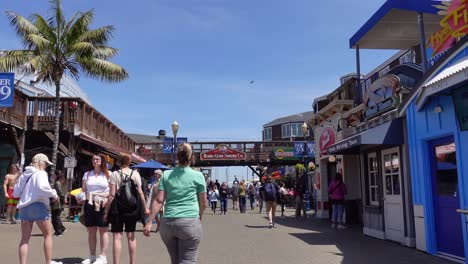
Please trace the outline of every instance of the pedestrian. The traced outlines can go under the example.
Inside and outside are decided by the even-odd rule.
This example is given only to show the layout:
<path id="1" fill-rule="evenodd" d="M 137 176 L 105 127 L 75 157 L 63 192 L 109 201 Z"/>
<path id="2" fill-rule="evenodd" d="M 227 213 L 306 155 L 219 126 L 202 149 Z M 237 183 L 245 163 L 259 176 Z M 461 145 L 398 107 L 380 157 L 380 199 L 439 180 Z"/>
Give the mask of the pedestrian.
<path id="1" fill-rule="evenodd" d="M 57 201 L 51 202 L 51 208 L 52 224 L 55 232 L 54 233 L 55 236 L 61 236 L 67 230 L 63 225 L 61 218 L 61 214 L 63 210 L 63 206 L 65 205 L 65 199 L 66 191 L 64 188 L 64 179 L 63 174 L 61 170 L 55 170 L 55 175 L 52 177 L 53 181 L 53 187 L 57 194 L 59 198 Z"/>
<path id="2" fill-rule="evenodd" d="M 261 191 L 260 193 L 261 187 L 262 185 L 260 181 L 257 183 L 256 190 L 256 196 L 258 203 L 259 208 L 259 212 L 260 214 L 262 213 L 263 205 L 263 201 Z"/>
<path id="3" fill-rule="evenodd" d="M 306 218 L 306 210 L 305 205 L 303 199 L 304 191 L 304 187 L 302 177 L 300 177 L 296 183 L 295 186 L 294 192 L 295 210 L 295 215 L 296 219 L 300 219 L 301 215 L 301 212 L 303 212 L 303 217 Z"/>
<path id="4" fill-rule="evenodd" d="M 261 187 L 262 198 L 265 200 L 266 204 L 266 210 L 268 214 L 269 222 L 269 228 L 273 228 L 275 224 L 275 217 L 279 187 L 276 183 L 272 182 L 272 177 L 267 175 L 266 179 L 266 183 Z"/>
<path id="5" fill-rule="evenodd" d="M 343 217 L 344 209 L 345 196 L 347 192 L 346 186 L 343 181 L 342 174 L 337 172 L 334 180 L 330 184 L 328 188 L 329 198 L 331 202 L 332 206 L 332 228 L 343 229 L 347 229 L 344 225 Z"/>
<path id="6" fill-rule="evenodd" d="M 25 170 L 14 187 L 13 197 L 21 197 L 17 206 L 20 211 L 21 227 L 21 240 L 19 246 L 19 256 L 20 264 L 26 264 L 29 246 L 29 242 L 33 226 L 35 222 L 42 234 L 44 242 L 43 247 L 46 264 L 60 264 L 63 262 L 57 262 L 52 260 L 52 249 L 53 245 L 52 238 L 52 227 L 49 218 L 49 206 L 51 201 L 58 199 L 56 191 L 52 189 L 48 181 L 48 176 L 45 170 L 48 165 L 53 165 L 45 154 L 39 153 L 34 156 L 30 165 Z M 36 259 L 34 262 L 38 262 Z"/>
<path id="7" fill-rule="evenodd" d="M 227 184 L 228 183 L 224 182 L 221 184 L 221 188 L 219 191 L 219 195 L 221 211 L 220 215 L 221 214 L 226 214 L 227 210 L 227 205 L 228 193 Z"/>
<path id="8" fill-rule="evenodd" d="M 213 185 L 209 191 L 208 194 L 208 198 L 210 202 L 211 208 L 211 209 L 213 212 L 214 215 L 216 212 L 217 204 L 219 196 L 219 192 L 216 185 Z"/>
<path id="9" fill-rule="evenodd" d="M 110 179 L 110 189 L 109 200 L 106 206 L 104 219 L 108 220 L 111 225 L 111 231 L 113 235 L 113 264 L 120 264 L 120 259 L 122 244 L 122 237 L 124 229 L 126 233 L 129 255 L 130 264 L 136 264 L 136 252 L 137 248 L 135 233 L 136 227 L 136 223 L 140 221 L 144 222 L 144 215 L 149 215 L 149 210 L 146 206 L 146 202 L 142 187 L 141 177 L 138 171 L 129 168 L 131 161 L 131 157 L 127 154 L 120 154 L 120 170 L 113 172 Z M 129 211 L 124 211 L 117 205 L 121 202 L 120 197 L 116 197 L 117 192 L 121 190 L 120 187 L 127 181 L 129 181 L 131 188 L 131 197 L 137 201 L 136 207 Z"/>
<path id="10" fill-rule="evenodd" d="M 280 184 L 279 195 L 279 202 L 281 205 L 281 216 L 284 217 L 284 213 L 286 204 L 287 202 L 287 198 L 288 192 L 285 187 L 285 183 L 281 182 Z"/>
<path id="11" fill-rule="evenodd" d="M 6 174 L 3 186 L 4 193 L 6 200 L 7 209 L 6 213 L 5 222 L 6 223 L 16 224 L 16 219 L 15 217 L 17 209 L 17 206 L 19 199 L 18 197 L 14 197 L 13 193 L 14 187 L 20 175 L 20 170 L 18 164 L 11 164 L 10 169 L 8 174 Z"/>
<path id="12" fill-rule="evenodd" d="M 110 173 L 107 168 L 104 154 L 94 154 L 92 157 L 92 169 L 84 173 L 82 180 L 82 191 L 85 195 L 83 208 L 85 224 L 88 235 L 88 240 L 89 256 L 80 263 L 84 264 L 88 264 L 92 263 L 97 264 L 106 264 L 109 240 L 108 229 L 108 222 L 104 219 L 105 209 L 108 202 L 109 194 L 109 185 Z M 99 230 L 100 242 L 100 252 L 99 256 L 96 255 L 97 241 L 97 233 Z"/>
<path id="13" fill-rule="evenodd" d="M 239 205 L 240 213 L 245 213 L 246 211 L 246 188 L 245 183 L 243 180 L 240 182 L 239 189 Z"/>
<path id="14" fill-rule="evenodd" d="M 178 166 L 169 171 L 165 171 L 160 181 L 159 190 L 155 199 L 153 199 L 148 223 L 144 226 L 144 236 L 150 236 L 152 221 L 162 205 L 165 201 L 165 211 L 161 225 L 160 234 L 170 256 L 172 264 L 179 264 L 196 263 L 198 254 L 199 246 L 202 236 L 202 228 L 201 223 L 206 204 L 207 197 L 206 190 L 206 183 L 202 173 L 189 167 L 193 159 L 192 147 L 187 143 L 183 143 L 178 148 L 177 152 Z"/>
<path id="15" fill-rule="evenodd" d="M 254 210 L 255 198 L 255 194 L 256 192 L 254 187 L 252 183 L 249 187 L 248 192 L 249 199 L 250 203 L 251 210 Z"/>
<path id="16" fill-rule="evenodd" d="M 238 209 L 239 191 L 239 183 L 235 181 L 234 181 L 233 185 L 231 189 L 231 196 L 233 203 L 233 210 L 237 210 Z"/>
<path id="17" fill-rule="evenodd" d="M 150 188 L 150 193 L 148 198 L 146 202 L 147 208 L 150 208 L 152 199 L 156 196 L 158 189 L 159 183 L 163 172 L 159 169 L 155 170 L 152 178 L 149 184 Z M 164 205 L 163 205 L 158 213 L 155 218 L 155 221 L 157 225 L 155 232 L 157 233 L 159 231 L 160 225 L 161 216 L 163 215 L 164 211 Z"/>

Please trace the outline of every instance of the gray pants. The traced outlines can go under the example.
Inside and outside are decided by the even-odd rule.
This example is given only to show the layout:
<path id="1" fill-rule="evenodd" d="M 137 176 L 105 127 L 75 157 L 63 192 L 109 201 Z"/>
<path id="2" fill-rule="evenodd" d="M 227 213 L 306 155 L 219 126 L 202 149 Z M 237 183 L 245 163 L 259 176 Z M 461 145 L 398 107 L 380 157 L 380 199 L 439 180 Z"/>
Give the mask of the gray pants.
<path id="1" fill-rule="evenodd" d="M 162 219 L 160 231 L 161 237 L 166 246 L 171 259 L 171 264 L 180 264 L 197 263 L 197 259 L 199 244 L 202 238 L 202 227 L 199 218 L 167 218 L 163 217 Z"/>

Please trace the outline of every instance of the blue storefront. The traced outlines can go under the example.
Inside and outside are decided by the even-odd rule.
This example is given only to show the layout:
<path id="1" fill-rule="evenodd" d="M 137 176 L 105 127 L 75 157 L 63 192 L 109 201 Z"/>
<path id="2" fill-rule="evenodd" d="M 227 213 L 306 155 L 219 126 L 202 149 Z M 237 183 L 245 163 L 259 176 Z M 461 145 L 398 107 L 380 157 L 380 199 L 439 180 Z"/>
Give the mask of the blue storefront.
<path id="1" fill-rule="evenodd" d="M 409 146 L 416 238 L 416 247 L 431 254 L 437 255 L 467 264 L 466 255 L 468 251 L 468 241 L 467 228 L 468 216 L 462 212 L 468 208 L 468 164 L 464 164 L 468 159 L 468 43 L 465 37 L 440 59 L 426 75 L 420 87 L 401 110 L 406 112 Z"/>

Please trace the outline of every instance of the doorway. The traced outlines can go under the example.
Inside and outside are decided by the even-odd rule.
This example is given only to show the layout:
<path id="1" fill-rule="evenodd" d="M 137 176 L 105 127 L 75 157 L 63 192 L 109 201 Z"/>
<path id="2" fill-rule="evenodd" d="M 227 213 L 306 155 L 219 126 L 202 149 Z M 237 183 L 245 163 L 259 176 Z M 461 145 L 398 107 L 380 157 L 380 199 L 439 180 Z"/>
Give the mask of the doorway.
<path id="1" fill-rule="evenodd" d="M 431 174 L 434 209 L 436 236 L 437 251 L 441 254 L 463 258 L 465 257 L 464 251 L 462 231 L 462 224 L 461 217 L 456 211 L 460 206 L 460 199 L 458 189 L 458 178 L 456 152 L 456 146 L 453 137 L 447 137 L 429 142 L 430 150 Z"/>
<path id="2" fill-rule="evenodd" d="M 401 167 L 399 147 L 394 148 L 382 151 L 382 172 L 384 188 L 384 206 L 385 228 L 385 235 L 386 239 L 404 243 L 404 227 L 403 204 L 401 185 Z"/>

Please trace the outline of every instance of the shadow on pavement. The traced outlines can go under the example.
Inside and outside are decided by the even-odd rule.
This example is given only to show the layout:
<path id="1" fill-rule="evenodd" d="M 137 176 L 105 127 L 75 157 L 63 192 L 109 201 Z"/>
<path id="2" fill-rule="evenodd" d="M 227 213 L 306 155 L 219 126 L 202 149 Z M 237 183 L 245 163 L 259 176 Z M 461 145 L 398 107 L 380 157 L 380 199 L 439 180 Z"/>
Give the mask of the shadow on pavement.
<path id="1" fill-rule="evenodd" d="M 341 264 L 353 264 L 357 263 L 364 264 L 371 263 L 388 264 L 403 263 L 401 264 L 418 263 L 430 264 L 441 263 L 453 263 L 442 259 L 438 258 L 419 251 L 413 248 L 409 248 L 399 244 L 366 236 L 362 232 L 362 227 L 358 225 L 352 226 L 345 230 L 331 229 L 330 225 L 327 219 L 319 219 L 308 216 L 310 218 L 304 219 L 297 219 L 294 217 L 276 217 L 276 224 L 279 226 L 285 226 L 298 229 L 297 232 L 290 232 L 288 234 L 312 246 L 334 246 L 337 248 L 329 253 L 343 257 L 342 258 Z"/>
<path id="2" fill-rule="evenodd" d="M 259 229 L 268 229 L 269 227 L 268 225 L 256 226 L 250 225 L 246 225 L 244 226 L 248 228 Z"/>
<path id="3" fill-rule="evenodd" d="M 56 261 L 63 262 L 63 264 L 73 264 L 80 263 L 84 260 L 82 258 L 74 257 L 70 257 L 72 258 L 67 258 L 53 259 Z"/>

